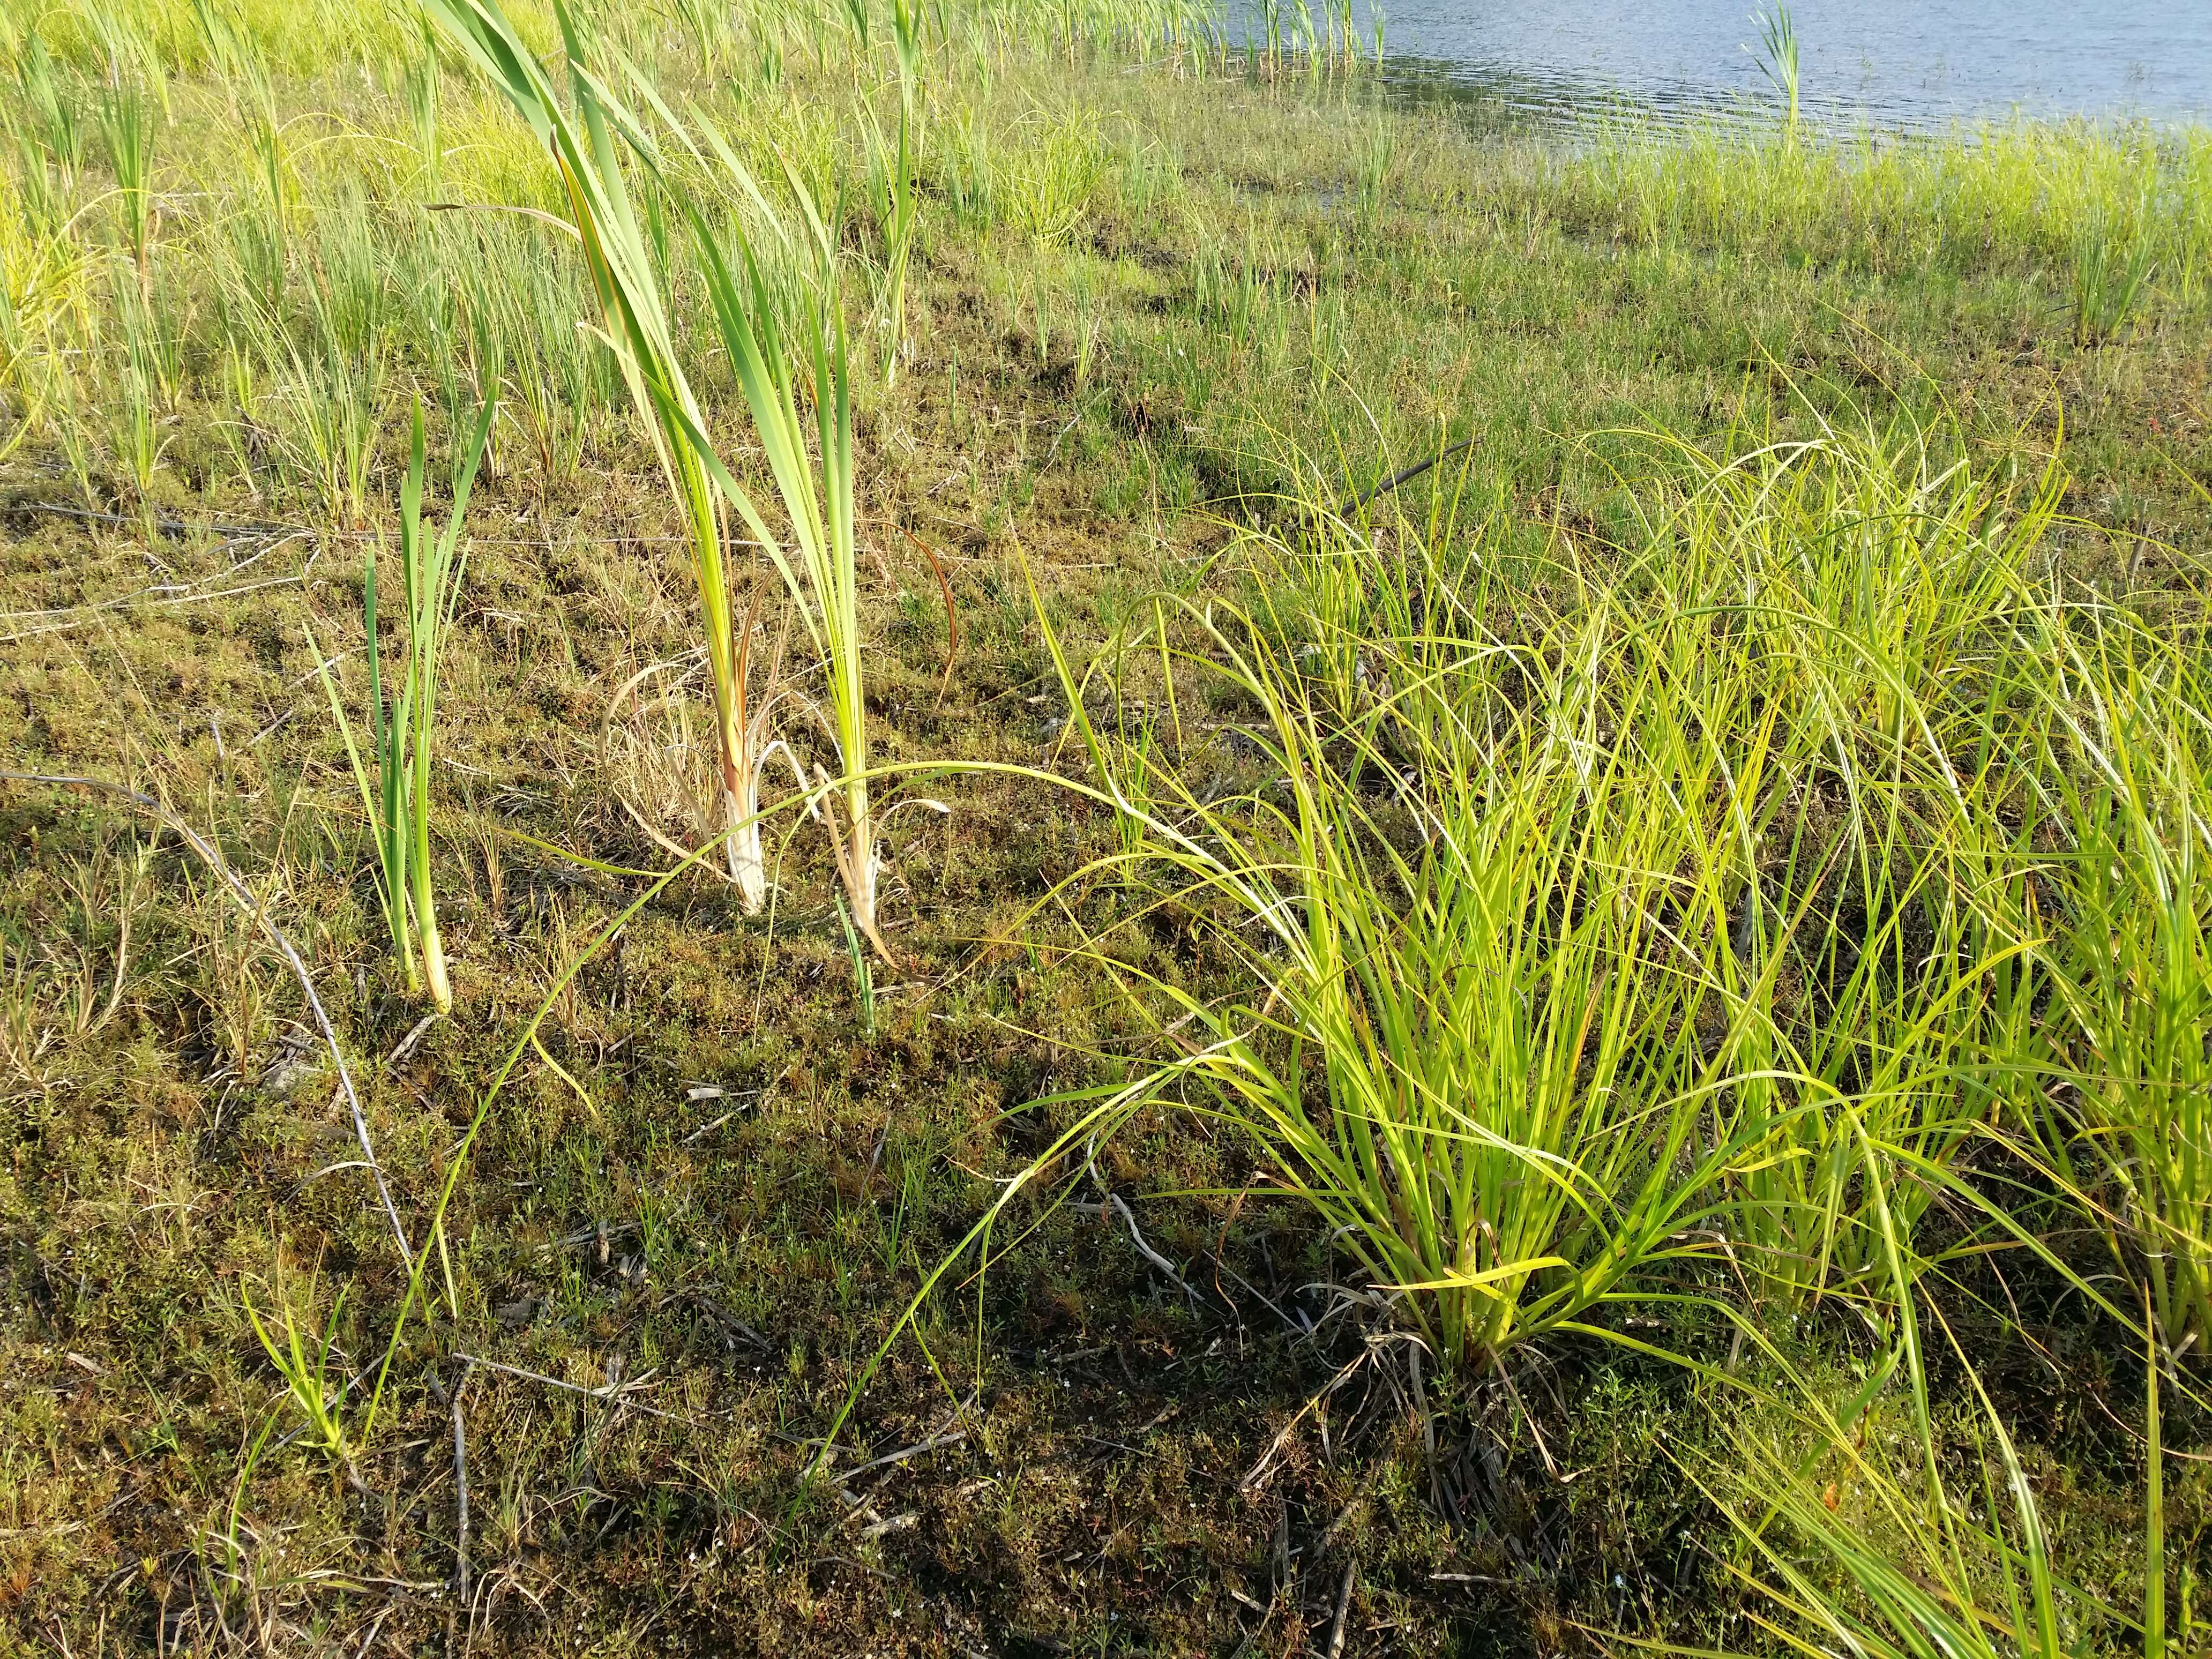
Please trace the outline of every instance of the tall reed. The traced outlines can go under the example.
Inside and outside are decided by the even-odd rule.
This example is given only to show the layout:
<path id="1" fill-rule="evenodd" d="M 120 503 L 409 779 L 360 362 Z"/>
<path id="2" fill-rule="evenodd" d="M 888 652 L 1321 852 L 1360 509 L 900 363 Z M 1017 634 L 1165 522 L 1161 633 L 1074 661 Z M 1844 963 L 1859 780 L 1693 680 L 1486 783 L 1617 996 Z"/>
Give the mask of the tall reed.
<path id="1" fill-rule="evenodd" d="M 1789 8 L 1778 2 L 1771 12 L 1762 11 L 1754 19 L 1761 37 L 1758 61 L 1760 70 L 1784 100 L 1784 135 L 1793 144 L 1797 136 L 1800 120 L 1800 63 L 1798 39 Z"/>
<path id="2" fill-rule="evenodd" d="M 884 211 L 883 228 L 884 264 L 882 279 L 884 342 L 883 380 L 889 386 L 906 350 L 906 303 L 908 272 L 919 222 L 919 200 L 915 176 L 918 159 L 921 46 L 918 0 L 893 0 L 894 46 L 898 66 L 899 114 L 896 147 L 885 146 L 876 137 L 872 113 L 867 118 L 877 167 L 890 174 L 878 182 Z"/>
<path id="3" fill-rule="evenodd" d="M 77 100 L 82 88 L 56 64 L 41 35 L 33 30 L 20 58 L 17 84 L 36 139 L 58 167 L 64 192 L 71 188 L 82 168 L 88 149 L 91 124 L 84 118 Z"/>
<path id="4" fill-rule="evenodd" d="M 672 485 L 684 508 L 708 630 L 731 825 L 732 867 L 750 909 L 764 896 L 757 799 L 768 747 L 744 718 L 745 642 L 736 638 L 723 559 L 720 492 L 781 574 L 829 678 L 823 720 L 838 751 L 839 776 L 818 770 L 811 805 L 827 824 L 856 926 L 887 959 L 891 955 L 878 926 L 879 863 L 867 775 L 867 741 L 857 585 L 852 407 L 847 330 L 838 294 L 836 239 L 798 169 L 786 161 L 783 170 L 803 223 L 792 234 L 726 140 L 702 122 L 702 149 L 635 65 L 629 83 L 702 167 L 714 164 L 797 263 L 796 340 L 750 236 L 732 221 L 733 263 L 699 201 L 664 168 L 657 146 L 588 67 L 586 41 L 566 5 L 557 5 L 580 134 L 495 0 L 431 0 L 442 22 L 524 114 L 560 167 L 574 223 L 635 403 L 647 415 Z M 702 410 L 678 361 L 655 264 L 635 219 L 616 145 L 616 132 L 677 203 L 692 232 L 716 324 L 763 448 L 788 527 L 787 545 L 711 447 Z M 794 359 L 808 369 L 813 422 L 800 415 Z"/>
<path id="5" fill-rule="evenodd" d="M 713 684 L 729 873 L 748 915 L 764 907 L 767 889 L 757 807 L 764 748 L 759 725 L 748 713 L 749 639 L 739 633 L 726 561 L 726 534 L 704 412 L 681 365 L 654 257 L 632 200 L 614 137 L 617 123 L 630 128 L 586 62 L 585 38 L 568 6 L 556 7 L 574 106 L 574 118 L 495 0 L 428 0 L 426 10 L 520 112 L 560 173 L 574 230 L 600 309 L 604 331 L 681 514 L 705 625 L 705 651 Z"/>
<path id="6" fill-rule="evenodd" d="M 143 94 L 134 87 L 121 86 L 105 92 L 100 106 L 100 127 L 111 169 L 116 180 L 117 198 L 125 246 L 137 270 L 142 298 L 150 295 L 149 254 L 157 216 L 151 185 L 155 125 Z"/>
<path id="7" fill-rule="evenodd" d="M 836 748 L 841 775 L 834 780 L 817 764 L 811 806 L 830 830 L 834 856 L 856 926 L 887 963 L 895 958 L 879 928 L 878 898 L 881 862 L 869 785 L 863 641 L 859 611 L 853 407 L 847 330 L 839 299 L 836 236 L 797 170 L 785 161 L 786 179 L 804 218 L 798 253 L 804 277 L 796 307 L 799 339 L 789 338 L 783 312 L 750 238 L 736 231 L 743 275 L 732 268 L 696 199 L 684 199 L 718 328 L 747 404 L 784 508 L 791 545 L 788 550 L 727 470 L 714 463 L 717 480 L 782 577 L 825 670 L 828 696 L 815 706 Z M 727 144 L 708 128 L 707 136 L 723 168 L 774 226 L 777 222 L 758 186 Z M 796 364 L 805 365 L 813 420 L 801 414 Z"/>

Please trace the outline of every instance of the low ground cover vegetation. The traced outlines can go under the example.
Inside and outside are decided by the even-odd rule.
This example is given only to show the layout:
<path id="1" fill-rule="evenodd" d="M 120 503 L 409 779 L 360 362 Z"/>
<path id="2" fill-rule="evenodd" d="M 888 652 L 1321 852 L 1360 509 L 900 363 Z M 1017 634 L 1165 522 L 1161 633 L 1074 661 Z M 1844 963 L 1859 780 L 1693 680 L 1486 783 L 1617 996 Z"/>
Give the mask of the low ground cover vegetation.
<path id="1" fill-rule="evenodd" d="M 1386 76 L 1387 40 L 1342 12 L 1273 9 L 1249 45 L 1176 0 L 660 7 L 362 0 L 106 0 L 66 15 L 0 3 L 0 651 L 1 1628 L 21 1651 L 2187 1654 L 2203 1649 L 2212 1254 L 2212 968 L 2204 575 L 2212 142 L 2197 131 L 2019 125 L 1936 137 L 1820 131 L 1800 118 L 1787 20 L 1767 29 L 1778 108 L 1667 130 L 1608 119 L 1565 135 Z"/>

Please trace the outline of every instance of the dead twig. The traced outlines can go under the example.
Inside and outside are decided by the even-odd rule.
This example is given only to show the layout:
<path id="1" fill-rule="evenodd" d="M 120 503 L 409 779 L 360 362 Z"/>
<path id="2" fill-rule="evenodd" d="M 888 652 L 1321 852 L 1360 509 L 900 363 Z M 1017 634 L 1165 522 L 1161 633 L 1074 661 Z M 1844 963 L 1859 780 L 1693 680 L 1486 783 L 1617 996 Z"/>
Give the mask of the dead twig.
<path id="1" fill-rule="evenodd" d="M 1320 1409 L 1364 1369 L 1368 1370 L 1369 1382 L 1359 1406 L 1353 1410 L 1352 1429 L 1339 1437 L 1341 1446 L 1354 1443 L 1361 1437 L 1377 1403 L 1376 1383 L 1379 1378 L 1401 1408 L 1411 1403 L 1391 1366 L 1369 1364 L 1377 1355 L 1399 1344 L 1420 1345 L 1419 1336 L 1409 1331 L 1389 1330 L 1367 1335 L 1362 1349 L 1315 1393 L 1276 1435 L 1263 1455 L 1239 1482 L 1238 1490 L 1249 1495 L 1262 1489 L 1278 1471 L 1278 1462 L 1302 1421 Z"/>
<path id="2" fill-rule="evenodd" d="M 69 775 L 0 771 L 0 781 L 39 784 L 102 793 L 126 802 L 154 817 L 192 848 L 236 904 L 266 933 L 285 959 L 301 988 L 315 1022 L 329 1049 L 352 1115 L 359 1143 L 406 1267 L 413 1273 L 416 1256 L 375 1152 L 362 1103 L 348 1068 L 335 1029 L 318 994 L 303 958 L 267 915 L 267 908 L 230 868 L 220 852 L 168 805 L 138 791 L 101 779 Z"/>
<path id="3" fill-rule="evenodd" d="M 575 1394 L 605 1403 L 619 1404 L 648 1415 L 698 1428 L 702 1426 L 696 1419 L 642 1404 L 629 1398 L 629 1394 L 645 1384 L 645 1377 L 592 1388 L 531 1370 L 455 1351 L 453 1358 L 473 1364 L 480 1364 L 489 1370 Z"/>
<path id="4" fill-rule="evenodd" d="M 969 1435 L 964 1429 L 933 1437 L 872 1460 L 837 1475 L 838 1485 L 846 1485 L 860 1476 L 875 1469 L 902 1462 L 927 1452 L 965 1442 Z"/>
<path id="5" fill-rule="evenodd" d="M 1151 1246 L 1143 1237 L 1131 1209 L 1119 1194 L 1111 1189 L 1097 1170 L 1095 1160 L 1096 1139 L 1086 1144 L 1086 1168 L 1108 1203 L 1122 1218 L 1133 1244 L 1145 1259 L 1172 1281 L 1199 1306 L 1211 1308 L 1209 1301 L 1182 1275 L 1172 1261 Z"/>
<path id="6" fill-rule="evenodd" d="M 385 1063 L 387 1069 L 395 1068 L 410 1058 L 426 1035 L 441 1017 L 434 1010 L 422 1018 L 400 1041 L 387 1056 Z"/>
<path id="7" fill-rule="evenodd" d="M 1346 1564 L 1337 1595 L 1330 1638 L 1326 1650 L 1326 1659 L 1340 1659 L 1344 1649 L 1349 1609 L 1357 1575 L 1357 1559 Z"/>
<path id="8" fill-rule="evenodd" d="M 1249 1494 L 1260 1489 L 1272 1475 L 1273 1465 L 1301 1422 L 1367 1364 L 1376 1349 L 1370 1342 L 1333 1376 L 1279 1431 L 1265 1452 L 1239 1483 L 1239 1491 Z"/>
<path id="9" fill-rule="evenodd" d="M 462 1400 L 473 1362 L 463 1358 L 461 1373 L 451 1396 L 457 1519 L 455 1589 L 457 1605 L 466 1617 L 471 1603 L 470 1567 L 468 1552 L 470 1515 L 465 1437 Z"/>

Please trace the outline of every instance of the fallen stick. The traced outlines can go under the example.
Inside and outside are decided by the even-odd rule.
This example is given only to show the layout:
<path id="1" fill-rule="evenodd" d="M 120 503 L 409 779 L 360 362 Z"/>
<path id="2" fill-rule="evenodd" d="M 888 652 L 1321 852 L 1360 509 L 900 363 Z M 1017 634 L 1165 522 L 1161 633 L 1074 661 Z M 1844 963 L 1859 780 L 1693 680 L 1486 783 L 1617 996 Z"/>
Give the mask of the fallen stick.
<path id="1" fill-rule="evenodd" d="M 0 781 L 86 789 L 113 795 L 149 814 L 185 842 L 201 858 L 233 899 L 275 943 L 300 984 L 338 1073 L 341 1086 L 350 1109 L 359 1142 L 405 1265 L 412 1274 L 416 1257 L 375 1152 L 363 1108 L 348 1068 L 335 1030 L 301 955 L 266 915 L 266 905 L 258 902 L 216 849 L 178 814 L 156 799 L 105 780 L 76 776 L 0 771 Z"/>
<path id="2" fill-rule="evenodd" d="M 1335 1607 L 1330 1638 L 1326 1650 L 1326 1659 L 1342 1659 L 1350 1603 L 1357 1574 L 1357 1562 L 1355 1559 L 1346 1565 L 1340 1583 Z"/>
<path id="3" fill-rule="evenodd" d="M 470 1517 L 462 1397 L 473 1362 L 464 1359 L 460 1376 L 457 1381 L 450 1401 L 454 1445 L 454 1466 L 457 1496 L 456 1568 L 455 1577 L 456 1604 L 463 1619 L 470 1619 L 470 1572 L 468 1540 Z"/>
<path id="4" fill-rule="evenodd" d="M 1404 469 L 1364 492 L 1355 495 L 1339 507 L 1339 516 L 1347 516 L 1437 465 L 1454 454 L 1469 448 L 1479 440 L 1471 436 L 1443 448 L 1432 457 Z"/>
<path id="5" fill-rule="evenodd" d="M 964 1429 L 933 1437 L 866 1462 L 836 1475 L 837 1484 L 845 1485 L 861 1475 L 878 1468 L 902 1462 L 930 1451 L 964 1442 L 969 1436 Z"/>
<path id="6" fill-rule="evenodd" d="M 1112 1190 L 1096 1170 L 1094 1141 L 1086 1145 L 1086 1166 L 1094 1182 L 1104 1195 L 1107 1202 L 1120 1215 L 1137 1250 L 1152 1264 L 1201 1307 L 1211 1307 L 1209 1301 L 1183 1278 L 1173 1262 L 1150 1245 L 1143 1237 L 1131 1209 L 1119 1194 Z"/>
<path id="7" fill-rule="evenodd" d="M 593 1388 L 565 1381 L 544 1374 L 455 1351 L 454 1358 L 517 1377 L 567 1391 L 603 1402 L 623 1406 L 647 1414 L 697 1428 L 702 1426 L 696 1419 L 629 1400 L 628 1392 L 641 1385 L 643 1378 Z"/>

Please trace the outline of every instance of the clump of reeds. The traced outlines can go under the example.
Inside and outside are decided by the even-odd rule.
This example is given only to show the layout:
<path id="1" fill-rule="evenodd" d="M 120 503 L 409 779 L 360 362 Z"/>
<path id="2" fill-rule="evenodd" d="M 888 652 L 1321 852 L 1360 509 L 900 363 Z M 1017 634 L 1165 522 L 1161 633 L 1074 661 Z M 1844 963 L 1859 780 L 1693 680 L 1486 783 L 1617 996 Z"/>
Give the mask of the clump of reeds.
<path id="1" fill-rule="evenodd" d="M 362 750 L 327 660 L 309 629 L 307 638 L 345 746 L 377 850 L 379 892 L 387 933 L 410 990 L 426 988 L 439 1012 L 451 1010 L 453 997 L 431 872 L 431 788 L 441 652 L 457 605 L 467 556 L 459 538 L 468 499 L 497 407 L 487 403 L 458 464 L 448 521 L 434 538 L 426 535 L 422 520 L 426 441 L 419 408 L 415 414 L 410 463 L 402 491 L 398 550 L 404 610 L 403 667 L 388 700 L 385 691 L 376 555 L 373 550 L 364 564 L 362 610 L 368 684 Z"/>
<path id="2" fill-rule="evenodd" d="M 2069 819 L 2088 865 L 2128 880 L 2128 919 L 2085 886 L 2087 934 L 2123 927 L 2145 947 L 2046 968 L 2029 887 L 2040 858 L 2009 811 L 2045 705 L 2026 690 L 2046 671 L 2093 688 L 2083 662 L 2061 669 L 2032 576 L 2063 478 L 1985 477 L 1956 457 L 1957 434 L 1906 427 L 1757 448 L 1721 463 L 1681 445 L 1685 472 L 1645 487 L 1644 545 L 1575 554 L 1571 607 L 1514 604 L 1504 632 L 1484 564 L 1452 555 L 1455 511 L 1398 526 L 1389 550 L 1320 495 L 1298 503 L 1303 540 L 1247 535 L 1249 605 L 1164 598 L 1106 657 L 1119 702 L 1153 711 L 1138 732 L 1093 720 L 1070 669 L 1071 713 L 1124 827 L 1123 849 L 1096 869 L 1201 922 L 1253 992 L 1224 1004 L 1143 974 L 1178 1056 L 1091 1103 L 1096 1110 L 1174 1097 L 1243 1132 L 1273 1192 L 1306 1206 L 1446 1364 L 1478 1366 L 1528 1333 L 1571 1324 L 1658 1284 L 1670 1257 L 1722 1253 L 1764 1299 L 1887 1298 L 1887 1251 L 1917 1270 L 1919 1224 L 1941 1202 L 2022 1243 L 2017 1224 L 1972 1194 L 1957 1166 L 1973 1146 L 2026 1128 L 2008 1069 L 2052 1063 L 2022 1032 L 2045 970 L 2106 1059 L 2077 1131 L 2109 1156 L 2177 1351 L 2196 1341 L 2201 1314 L 2200 1048 L 2179 1041 L 2203 995 L 2190 778 L 2168 732 L 2157 784 L 2111 770 Z M 1198 739 L 1177 710 L 1237 709 L 1229 732 Z M 2100 1002 L 2121 975 L 2159 995 Z"/>
<path id="3" fill-rule="evenodd" d="M 1182 1052 L 1117 1097 L 1182 1097 L 1242 1132 L 1264 1173 L 1261 1190 L 1308 1206 L 1448 1367 L 1479 1367 L 1528 1335 L 1581 1322 L 1705 1226 L 1737 1147 L 1701 1134 L 1717 1079 L 1697 1036 L 1711 993 L 1670 959 L 1663 911 L 1680 830 L 1630 755 L 1605 756 L 1578 733 L 1601 714 L 1611 627 L 1559 641 L 1559 667 L 1486 636 L 1363 641 L 1358 648 L 1373 696 L 1351 720 L 1254 615 L 1215 604 L 1162 613 L 1163 634 L 1133 642 L 1132 662 L 1164 655 L 1173 705 L 1248 708 L 1235 739 L 1175 767 L 1122 747 L 1078 717 L 1132 837 L 1116 862 L 1152 905 L 1189 909 L 1235 958 L 1253 994 L 1223 1006 L 1154 981 Z M 1241 749 L 1244 784 L 1224 795 L 1213 768 Z M 1528 681 L 1531 706 L 1515 714 L 1500 693 L 1507 676 Z"/>
<path id="4" fill-rule="evenodd" d="M 738 209 L 766 222 L 798 276 L 795 315 L 787 312 L 740 221 L 730 221 L 732 258 L 695 193 L 663 166 L 658 147 L 591 68 L 586 38 L 573 14 L 558 7 L 574 112 L 573 117 L 495 0 L 434 0 L 440 21 L 522 114 L 556 164 L 611 345 L 684 515 L 707 628 L 706 648 L 714 687 L 731 872 L 749 912 L 765 902 L 758 795 L 769 749 L 764 726 L 747 716 L 749 638 L 741 637 L 730 590 L 724 510 L 732 510 L 781 575 L 827 675 L 828 694 L 817 706 L 836 749 L 841 775 L 818 774 L 809 801 L 827 823 L 856 927 L 887 957 L 876 913 L 879 858 L 871 805 L 856 569 L 852 410 L 846 325 L 839 301 L 836 240 L 797 168 L 785 166 L 801 226 L 791 232 L 729 145 L 703 123 L 696 141 L 638 70 L 630 83 L 701 167 L 715 165 L 737 190 Z M 617 141 L 645 165 L 652 189 L 672 198 L 692 231 L 714 319 L 764 451 L 787 525 L 787 544 L 713 449 L 703 410 L 682 366 L 662 289 L 662 262 L 635 209 Z M 801 415 L 795 368 L 805 371 L 812 421 Z"/>
<path id="5" fill-rule="evenodd" d="M 2087 347 L 2108 343 L 2118 337 L 2133 316 L 2154 268 L 2154 248 L 2146 236 L 2117 229 L 2108 212 L 2093 212 L 2076 234 L 2073 252 L 2072 333 L 2076 346 Z"/>

